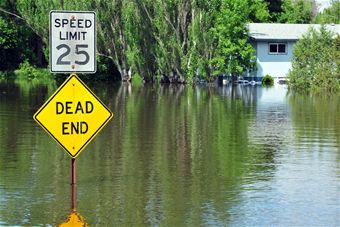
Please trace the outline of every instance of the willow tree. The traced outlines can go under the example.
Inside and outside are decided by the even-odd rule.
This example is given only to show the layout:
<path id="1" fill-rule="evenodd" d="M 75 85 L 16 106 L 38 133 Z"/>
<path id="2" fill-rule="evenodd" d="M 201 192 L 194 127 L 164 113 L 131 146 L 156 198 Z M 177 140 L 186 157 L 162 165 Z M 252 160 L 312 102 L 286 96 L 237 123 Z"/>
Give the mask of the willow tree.
<path id="1" fill-rule="evenodd" d="M 156 60 L 159 73 L 170 77 L 171 80 L 184 82 L 186 79 L 184 60 L 187 57 L 189 41 L 188 34 L 188 28 L 190 23 L 191 1 L 189 0 L 173 0 L 169 1 L 155 0 L 153 6 L 153 18 L 149 18 L 152 22 L 154 29 L 154 36 L 157 43 L 156 50 Z"/>
<path id="2" fill-rule="evenodd" d="M 50 9 L 55 6 L 52 3 L 52 2 L 40 0 L 34 1 L 16 0 L 16 9 L 19 17 L 23 19 L 28 26 L 39 38 L 34 41 L 38 47 L 37 49 L 43 50 L 45 59 L 48 59 L 48 48 L 49 22 L 49 17 L 48 17 Z M 39 60 L 41 63 L 43 54 L 39 54 Z"/>
<path id="3" fill-rule="evenodd" d="M 213 27 L 215 15 L 220 5 L 220 1 L 218 0 L 205 1 L 195 0 L 192 5 L 191 16 L 191 23 L 189 27 L 189 52 L 185 62 L 187 67 L 188 78 L 196 80 L 199 79 L 205 79 L 209 80 L 213 79 L 212 72 L 211 61 L 214 55 L 216 48 L 213 37 L 211 33 L 211 28 Z"/>
<path id="4" fill-rule="evenodd" d="M 61 8 L 61 5 L 56 6 L 54 2 L 50 1 L 39 0 L 35 1 L 17 0 L 16 5 L 18 12 L 29 26 L 33 29 L 36 34 L 39 35 L 45 44 L 48 44 L 49 30 L 49 11 L 55 7 L 57 8 Z"/>
<path id="5" fill-rule="evenodd" d="M 175 82 L 184 82 L 191 81 L 194 76 L 208 77 L 211 73 L 209 62 L 212 57 L 214 49 L 212 39 L 210 34 L 210 30 L 213 25 L 213 17 L 219 1 L 215 0 L 210 1 L 192 0 L 178 0 L 166 1 L 158 0 L 145 5 L 146 0 L 142 2 L 143 8 L 147 15 L 147 19 L 151 22 L 152 26 L 153 37 L 155 41 L 155 59 L 157 68 L 157 72 L 163 79 Z"/>
<path id="6" fill-rule="evenodd" d="M 98 52 L 103 55 L 110 57 L 114 62 L 117 68 L 121 75 L 122 81 L 130 80 L 128 59 L 126 54 L 128 50 L 128 43 L 127 34 L 125 30 L 125 24 L 126 15 L 124 14 L 124 10 L 129 10 L 130 4 L 131 2 L 128 0 L 118 0 L 116 1 L 95 1 L 95 6 L 97 13 L 97 18 L 99 22 L 97 26 L 98 30 Z M 130 16 L 133 17 L 134 13 Z"/>

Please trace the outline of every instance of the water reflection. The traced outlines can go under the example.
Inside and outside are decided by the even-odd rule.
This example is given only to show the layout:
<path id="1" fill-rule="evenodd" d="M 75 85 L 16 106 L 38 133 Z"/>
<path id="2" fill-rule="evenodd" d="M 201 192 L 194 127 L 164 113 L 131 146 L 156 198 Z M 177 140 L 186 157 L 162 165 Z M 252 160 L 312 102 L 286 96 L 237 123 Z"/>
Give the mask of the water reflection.
<path id="1" fill-rule="evenodd" d="M 88 86 L 115 114 L 115 119 L 109 123 L 88 146 L 77 159 L 78 210 L 91 226 L 234 226 L 273 225 L 337 225 L 340 221 L 337 214 L 340 208 L 338 186 L 340 177 L 339 152 L 340 137 L 339 99 L 325 100 L 308 97 L 286 95 L 287 91 L 284 87 L 266 89 L 256 86 L 226 86 L 222 87 L 206 86 L 185 86 L 179 85 L 157 86 L 147 85 L 136 87 L 126 84 L 111 85 L 94 83 Z M 45 84 L 23 88 L 17 83 L 0 83 L 0 225 L 9 226 L 13 225 L 28 226 L 49 225 L 62 222 L 69 211 L 69 156 L 32 120 L 32 115 L 55 90 Z M 308 220 L 304 214 L 305 209 L 314 219 Z M 323 213 L 328 219 L 318 216 Z"/>
<path id="2" fill-rule="evenodd" d="M 323 146 L 328 147 L 334 145 L 336 146 L 334 148 L 340 149 L 340 120 L 339 116 L 340 110 L 340 96 L 334 96 L 330 97 L 326 96 L 314 97 L 289 95 L 289 100 L 290 104 L 295 111 L 292 114 L 292 120 L 295 128 L 294 133 L 296 139 L 299 144 L 305 148 L 312 146 L 318 146 L 321 151 Z M 311 114 L 303 114 L 307 112 Z"/>
<path id="3" fill-rule="evenodd" d="M 243 158 L 238 159 L 239 151 L 247 152 L 241 148 L 247 141 L 247 134 L 243 132 L 247 127 L 247 122 L 251 116 L 251 108 L 243 108 L 243 102 L 230 100 L 225 103 L 221 102 L 219 98 L 213 95 L 209 89 L 187 89 L 181 86 L 174 86 L 153 88 L 146 86 L 135 89 L 132 95 L 128 97 L 127 109 L 111 108 L 120 116 L 124 113 L 133 113 L 124 118 L 124 122 L 118 122 L 125 126 L 115 147 L 121 147 L 121 151 L 115 149 L 115 153 L 121 152 L 121 167 L 113 172 L 120 172 L 120 187 L 108 190 L 108 194 L 117 195 L 112 201 L 125 201 L 115 207 L 115 213 L 124 215 L 123 224 L 130 220 L 137 225 L 157 225 L 176 226 L 185 224 L 192 225 L 207 223 L 223 223 L 231 216 L 226 211 L 237 199 L 237 188 L 242 174 Z M 240 133 L 232 132 L 231 128 L 236 124 Z M 106 168 L 103 172 L 110 172 L 113 167 L 109 164 Z M 105 193 L 101 187 L 101 194 Z"/>
<path id="4" fill-rule="evenodd" d="M 68 216 L 66 221 L 61 224 L 57 225 L 59 227 L 89 227 L 89 226 L 85 221 L 84 217 L 82 217 L 79 213 L 75 211 L 71 211 L 71 212 Z"/>
<path id="5" fill-rule="evenodd" d="M 224 97 L 229 97 L 235 99 L 241 99 L 248 105 L 256 103 L 257 100 L 261 98 L 262 94 L 262 87 L 257 85 L 256 86 L 242 85 L 230 85 L 226 86 L 221 86 L 217 87 L 218 93 L 220 95 Z"/>
<path id="6" fill-rule="evenodd" d="M 274 169 L 278 163 L 277 162 L 277 157 L 282 150 L 286 149 L 286 145 L 292 140 L 292 135 L 291 137 L 292 129 L 290 116 L 290 109 L 286 99 L 287 89 L 283 86 L 279 86 L 274 89 L 270 88 L 260 88 L 262 94 L 257 99 L 256 112 L 256 116 L 249 126 L 248 132 L 251 147 L 258 147 L 261 151 L 257 165 L 262 168 L 267 170 L 262 173 L 270 174 L 274 173 Z"/>

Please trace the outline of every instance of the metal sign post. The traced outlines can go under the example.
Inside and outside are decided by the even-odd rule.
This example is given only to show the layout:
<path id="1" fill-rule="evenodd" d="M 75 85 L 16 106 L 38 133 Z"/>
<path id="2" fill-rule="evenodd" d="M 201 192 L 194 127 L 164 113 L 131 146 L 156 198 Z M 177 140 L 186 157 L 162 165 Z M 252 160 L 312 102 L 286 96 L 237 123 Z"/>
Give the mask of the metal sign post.
<path id="1" fill-rule="evenodd" d="M 70 181 L 71 187 L 71 210 L 76 210 L 76 158 L 80 153 L 99 132 L 108 122 L 113 116 L 113 114 L 78 77 L 76 74 L 72 74 L 45 103 L 36 113 L 34 116 L 35 121 L 44 128 L 47 133 L 60 144 L 71 157 L 71 177 Z"/>
<path id="2" fill-rule="evenodd" d="M 95 12 L 89 11 L 66 11 L 52 10 L 50 13 L 50 33 L 49 37 L 50 49 L 50 64 L 52 73 L 72 73 L 67 79 L 33 116 L 34 120 L 71 156 L 70 187 L 71 222 L 79 219 L 79 215 L 72 219 L 76 213 L 76 158 L 80 153 L 108 122 L 114 115 L 89 88 L 85 84 L 74 72 L 87 73 L 96 73 L 96 16 Z"/>
<path id="3" fill-rule="evenodd" d="M 74 211 L 76 210 L 76 160 L 75 158 L 71 158 L 71 172 L 70 179 L 71 193 L 70 197 L 71 203 L 71 210 Z"/>

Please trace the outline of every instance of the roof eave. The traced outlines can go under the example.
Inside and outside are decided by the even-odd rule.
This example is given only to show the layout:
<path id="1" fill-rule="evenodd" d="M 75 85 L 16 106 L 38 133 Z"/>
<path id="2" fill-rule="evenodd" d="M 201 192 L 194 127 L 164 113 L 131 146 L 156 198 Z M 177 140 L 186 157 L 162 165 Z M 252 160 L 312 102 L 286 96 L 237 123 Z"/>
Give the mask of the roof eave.
<path id="1" fill-rule="evenodd" d="M 257 41 L 273 41 L 277 40 L 282 41 L 296 41 L 300 39 L 296 38 L 257 38 L 251 37 L 252 40 Z"/>

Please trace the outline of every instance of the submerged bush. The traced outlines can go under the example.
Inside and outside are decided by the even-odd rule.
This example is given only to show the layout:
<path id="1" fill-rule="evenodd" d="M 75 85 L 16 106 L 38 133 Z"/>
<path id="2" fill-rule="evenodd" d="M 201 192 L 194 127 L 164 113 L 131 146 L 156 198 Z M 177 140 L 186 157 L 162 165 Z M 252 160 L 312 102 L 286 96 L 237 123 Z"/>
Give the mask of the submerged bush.
<path id="1" fill-rule="evenodd" d="M 42 69 L 32 66 L 27 60 L 20 64 L 19 69 L 15 71 L 15 73 L 18 77 L 20 79 L 30 79 L 41 78 L 51 75 L 47 69 Z"/>
<path id="2" fill-rule="evenodd" d="M 267 74 L 268 75 L 266 75 L 263 77 L 261 83 L 262 81 L 262 85 L 270 86 L 274 85 L 274 81 L 273 77 Z"/>
<path id="3" fill-rule="evenodd" d="M 290 88 L 296 91 L 311 91 L 317 93 L 333 93 L 340 92 L 340 71 L 339 67 L 340 63 L 340 35 L 336 37 L 323 26 L 319 32 L 313 29 L 312 29 L 300 40 L 296 44 L 293 51 L 292 68 L 288 75 Z"/>

